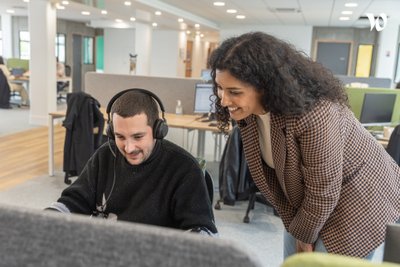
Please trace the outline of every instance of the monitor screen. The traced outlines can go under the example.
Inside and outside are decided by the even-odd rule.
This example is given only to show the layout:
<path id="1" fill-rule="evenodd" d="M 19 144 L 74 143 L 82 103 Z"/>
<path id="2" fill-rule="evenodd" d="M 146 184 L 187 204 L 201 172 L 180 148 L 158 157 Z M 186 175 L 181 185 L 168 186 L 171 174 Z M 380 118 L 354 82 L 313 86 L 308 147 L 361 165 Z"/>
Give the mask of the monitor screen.
<path id="1" fill-rule="evenodd" d="M 199 83 L 195 85 L 195 96 L 194 113 L 214 113 L 215 111 L 214 105 L 212 100 L 210 100 L 210 95 L 214 95 L 213 90 L 213 84 Z"/>
<path id="2" fill-rule="evenodd" d="M 211 73 L 211 69 L 202 69 L 201 72 L 201 78 L 202 80 L 207 82 L 212 80 Z"/>
<path id="3" fill-rule="evenodd" d="M 365 95 L 361 112 L 360 121 L 364 126 L 375 125 L 390 125 L 392 118 L 393 110 L 396 98 L 396 94 L 380 94 L 376 93 L 374 94 L 370 94 L 366 93 Z"/>

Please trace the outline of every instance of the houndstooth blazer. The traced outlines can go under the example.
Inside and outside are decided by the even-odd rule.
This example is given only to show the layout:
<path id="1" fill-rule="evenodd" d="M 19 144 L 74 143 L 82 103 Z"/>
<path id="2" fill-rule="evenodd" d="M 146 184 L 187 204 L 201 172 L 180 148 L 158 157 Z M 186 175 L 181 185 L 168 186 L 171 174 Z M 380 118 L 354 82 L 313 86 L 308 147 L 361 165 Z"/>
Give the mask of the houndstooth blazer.
<path id="1" fill-rule="evenodd" d="M 272 153 L 275 169 L 270 168 L 263 162 L 259 145 L 256 116 L 252 115 L 238 122 L 241 132 L 245 154 L 253 180 L 261 192 L 274 206 L 280 215 L 287 231 L 302 242 L 313 243 L 320 236 L 329 252 L 352 256 L 364 257 L 381 244 L 384 240 L 386 225 L 398 220 L 400 212 L 400 168 L 379 143 L 360 124 L 349 109 L 327 101 L 321 101 L 313 110 L 301 116 L 283 116 L 271 114 L 271 137 Z"/>

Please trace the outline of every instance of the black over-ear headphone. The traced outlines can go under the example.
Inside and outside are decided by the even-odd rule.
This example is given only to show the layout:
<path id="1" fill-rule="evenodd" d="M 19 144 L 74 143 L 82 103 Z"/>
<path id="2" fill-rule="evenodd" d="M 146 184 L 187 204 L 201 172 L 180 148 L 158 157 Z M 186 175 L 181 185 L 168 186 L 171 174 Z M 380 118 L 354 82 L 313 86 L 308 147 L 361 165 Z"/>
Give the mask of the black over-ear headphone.
<path id="1" fill-rule="evenodd" d="M 108 120 L 107 124 L 108 124 L 106 132 L 108 137 L 113 140 L 115 139 L 113 127 L 111 119 L 111 114 L 110 114 L 112 106 L 117 99 L 124 94 L 131 91 L 135 92 L 139 92 L 148 95 L 154 99 L 158 104 L 161 110 L 162 114 L 162 119 L 158 119 L 154 122 L 153 127 L 153 135 L 155 139 L 162 139 L 167 135 L 168 131 L 168 126 L 166 120 L 164 116 L 165 110 L 163 105 L 161 101 L 158 96 L 157 96 L 153 93 L 147 90 L 139 88 L 130 88 L 132 89 L 127 89 L 120 92 L 115 95 L 109 102 L 107 106 L 106 113 L 107 111 Z"/>

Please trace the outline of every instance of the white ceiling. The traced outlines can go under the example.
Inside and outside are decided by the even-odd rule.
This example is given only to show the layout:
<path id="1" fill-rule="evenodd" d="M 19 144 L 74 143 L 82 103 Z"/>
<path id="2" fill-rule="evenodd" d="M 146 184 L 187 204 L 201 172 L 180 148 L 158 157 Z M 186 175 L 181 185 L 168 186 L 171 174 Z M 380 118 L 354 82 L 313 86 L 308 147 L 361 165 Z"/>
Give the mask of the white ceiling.
<path id="1" fill-rule="evenodd" d="M 57 10 L 57 18 L 84 22 L 94 27 L 105 27 L 116 26 L 115 18 L 122 19 L 126 27 L 134 27 L 134 23 L 130 21 L 130 17 L 136 17 L 136 22 L 147 23 L 157 22 L 160 29 L 180 29 L 184 28 L 193 29 L 195 23 L 200 23 L 200 31 L 206 34 L 216 32 L 222 27 L 238 27 L 242 25 L 302 25 L 340 27 L 369 27 L 368 18 L 362 22 L 358 18 L 370 12 L 376 16 L 382 13 L 386 14 L 389 18 L 388 22 L 400 19 L 400 0 L 225 0 L 225 7 L 219 7 L 213 6 L 213 0 L 131 0 L 131 6 L 124 5 L 125 0 L 69 0 L 69 3 L 64 10 Z M 5 13 L 7 9 L 15 9 L 14 15 L 24 16 L 28 14 L 28 4 L 20 0 L 0 0 L 0 14 Z M 246 19 L 240 20 L 236 19 L 235 15 L 226 13 L 226 9 L 237 9 L 238 14 L 246 15 Z M 341 11 L 354 11 L 347 21 L 340 21 Z M 354 2 L 359 4 L 354 8 L 347 8 L 343 5 L 347 2 Z M 80 13 L 84 10 L 88 11 L 92 14 L 86 17 Z M 162 11 L 162 16 L 153 15 L 156 10 Z M 177 18 L 184 18 L 185 24 L 178 23 Z M 102 9 L 107 9 L 108 15 L 100 14 Z M 61 2 L 61 0 L 48 0 L 54 3 Z"/>

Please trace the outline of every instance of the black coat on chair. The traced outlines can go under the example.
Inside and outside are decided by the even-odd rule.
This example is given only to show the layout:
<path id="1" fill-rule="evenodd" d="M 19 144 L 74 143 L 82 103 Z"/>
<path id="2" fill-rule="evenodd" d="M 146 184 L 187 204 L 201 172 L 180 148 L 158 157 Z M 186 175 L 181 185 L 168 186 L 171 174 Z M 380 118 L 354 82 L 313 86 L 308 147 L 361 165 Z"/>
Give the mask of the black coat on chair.
<path id="1" fill-rule="evenodd" d="M 239 129 L 236 125 L 232 130 L 226 143 L 219 167 L 219 185 L 220 197 L 224 204 L 230 205 L 234 205 L 236 200 L 243 200 L 248 198 L 249 194 L 250 173 L 245 158 Z"/>
<path id="2" fill-rule="evenodd" d="M 8 83 L 7 78 L 1 69 L 0 70 L 0 108 L 7 109 L 11 108 L 10 103 L 10 88 Z"/>
<path id="3" fill-rule="evenodd" d="M 100 108 L 99 102 L 90 95 L 83 92 L 72 93 L 67 95 L 67 109 L 65 121 L 63 121 L 63 125 L 66 129 L 66 134 L 64 146 L 64 156 L 63 169 L 66 174 L 65 177 L 65 183 L 70 184 L 68 177 L 79 175 L 88 160 L 94 152 L 102 143 L 102 135 L 104 127 L 104 118 Z M 94 133 L 94 128 L 98 128 L 97 134 Z"/>

